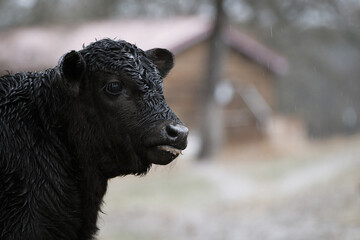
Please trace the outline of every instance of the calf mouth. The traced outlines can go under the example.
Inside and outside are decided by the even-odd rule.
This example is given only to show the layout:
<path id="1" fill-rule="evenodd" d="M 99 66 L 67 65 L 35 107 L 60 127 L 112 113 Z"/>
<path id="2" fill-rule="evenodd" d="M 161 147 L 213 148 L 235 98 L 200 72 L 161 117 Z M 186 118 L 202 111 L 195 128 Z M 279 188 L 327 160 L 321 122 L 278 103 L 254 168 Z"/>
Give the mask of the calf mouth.
<path id="1" fill-rule="evenodd" d="M 181 154 L 182 150 L 176 148 L 171 146 L 165 145 L 160 145 L 162 146 L 157 146 L 157 149 L 168 152 L 177 157 L 177 156 Z"/>
<path id="2" fill-rule="evenodd" d="M 157 145 L 159 146 L 155 146 L 148 149 L 147 157 L 149 162 L 155 164 L 160 165 L 164 165 L 168 164 L 178 157 L 181 154 L 183 149 L 179 149 L 173 146 L 167 145 Z"/>

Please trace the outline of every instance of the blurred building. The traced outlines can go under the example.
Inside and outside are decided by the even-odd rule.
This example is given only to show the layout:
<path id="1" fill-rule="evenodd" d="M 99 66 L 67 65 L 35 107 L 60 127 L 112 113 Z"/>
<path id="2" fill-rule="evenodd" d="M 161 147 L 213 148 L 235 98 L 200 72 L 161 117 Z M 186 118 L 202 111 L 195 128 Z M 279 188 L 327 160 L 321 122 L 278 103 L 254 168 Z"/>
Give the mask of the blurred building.
<path id="1" fill-rule="evenodd" d="M 227 46 L 227 50 L 224 67 L 224 74 L 215 93 L 218 103 L 224 106 L 224 116 L 227 140 L 247 140 L 264 136 L 268 123 L 272 117 L 276 102 L 275 83 L 273 78 L 274 74 L 284 74 L 287 70 L 287 63 L 286 59 L 241 30 L 228 26 L 224 32 L 223 39 Z M 186 33 L 193 26 L 197 26 L 197 31 L 193 31 L 186 41 L 180 42 L 178 46 L 172 49 L 176 55 L 176 64 L 165 85 L 165 94 L 168 102 L 181 117 L 185 123 L 193 129 L 197 129 L 199 125 L 199 110 L 203 87 L 207 61 L 211 24 L 206 21 L 199 21 L 199 19 L 191 19 L 186 24 L 177 34 L 181 35 Z"/>
<path id="2" fill-rule="evenodd" d="M 2 74 L 6 69 L 12 72 L 42 70 L 55 66 L 61 55 L 71 50 L 81 49 L 83 44 L 88 44 L 103 37 L 122 39 L 130 42 L 145 50 L 156 47 L 166 48 L 172 51 L 176 57 L 175 67 L 166 79 L 165 85 L 165 96 L 169 104 L 184 122 L 192 129 L 196 129 L 199 124 L 199 104 L 204 82 L 206 60 L 208 52 L 208 40 L 211 30 L 211 22 L 205 19 L 197 17 L 183 17 L 185 18 L 117 20 L 95 22 L 73 26 L 62 26 L 34 27 L 7 31 L 0 34 L 0 70 Z M 229 140 L 238 140 L 262 137 L 265 130 L 274 118 L 274 110 L 276 106 L 276 97 L 274 75 L 286 73 L 288 66 L 286 59 L 281 55 L 270 49 L 248 34 L 236 27 L 228 26 L 224 32 L 223 39 L 227 46 L 227 50 L 223 81 L 219 85 L 216 91 L 216 98 L 224 107 L 226 132 Z"/>

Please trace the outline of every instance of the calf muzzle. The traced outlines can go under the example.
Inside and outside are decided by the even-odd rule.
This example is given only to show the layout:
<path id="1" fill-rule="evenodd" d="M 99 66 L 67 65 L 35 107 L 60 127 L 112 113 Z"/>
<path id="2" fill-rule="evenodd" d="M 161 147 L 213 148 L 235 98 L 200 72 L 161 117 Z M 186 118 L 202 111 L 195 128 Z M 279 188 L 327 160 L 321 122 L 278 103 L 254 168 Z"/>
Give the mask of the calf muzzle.
<path id="1" fill-rule="evenodd" d="M 182 150 L 186 148 L 187 144 L 187 137 L 189 132 L 188 128 L 183 125 L 177 124 L 169 124 L 164 126 L 164 131 L 161 131 L 165 134 L 164 138 L 166 139 L 165 141 L 169 142 L 171 146 L 176 147 L 174 148 L 180 149 Z"/>
<path id="2" fill-rule="evenodd" d="M 148 148 L 147 157 L 149 162 L 156 164 L 164 165 L 169 163 L 181 154 L 181 151 L 187 147 L 187 139 L 189 131 L 188 128 L 181 124 L 177 123 L 170 123 L 166 122 L 160 125 L 159 124 L 158 128 L 157 133 L 160 133 L 156 142 L 155 138 L 156 144 L 152 144 L 150 148 Z M 156 133 L 153 135 L 157 135 Z"/>

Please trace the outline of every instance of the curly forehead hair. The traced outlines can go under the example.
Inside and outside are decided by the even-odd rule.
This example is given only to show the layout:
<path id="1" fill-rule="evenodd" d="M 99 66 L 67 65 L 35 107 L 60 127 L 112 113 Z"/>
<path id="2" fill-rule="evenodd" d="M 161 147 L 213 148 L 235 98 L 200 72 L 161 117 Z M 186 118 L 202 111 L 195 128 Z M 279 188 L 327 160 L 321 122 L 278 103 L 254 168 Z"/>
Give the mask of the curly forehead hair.
<path id="1" fill-rule="evenodd" d="M 135 79 L 141 90 L 145 91 L 150 88 L 155 88 L 157 91 L 162 92 L 162 80 L 159 71 L 154 63 L 147 57 L 146 53 L 135 45 L 122 40 L 115 41 L 110 39 L 103 39 L 90 44 L 83 48 L 80 52 L 86 63 L 87 67 L 87 71 L 92 72 L 101 71 L 115 73 L 125 73 L 131 78 Z"/>
<path id="2" fill-rule="evenodd" d="M 87 64 L 87 71 L 107 71 L 116 72 L 124 70 L 127 72 L 132 72 L 136 71 L 138 74 L 142 75 L 144 70 L 157 71 L 155 66 L 146 56 L 145 52 L 139 48 L 135 45 L 127 42 L 123 40 L 119 40 L 115 41 L 110 39 L 104 39 L 94 42 L 89 45 L 84 47 L 80 52 L 84 59 Z"/>

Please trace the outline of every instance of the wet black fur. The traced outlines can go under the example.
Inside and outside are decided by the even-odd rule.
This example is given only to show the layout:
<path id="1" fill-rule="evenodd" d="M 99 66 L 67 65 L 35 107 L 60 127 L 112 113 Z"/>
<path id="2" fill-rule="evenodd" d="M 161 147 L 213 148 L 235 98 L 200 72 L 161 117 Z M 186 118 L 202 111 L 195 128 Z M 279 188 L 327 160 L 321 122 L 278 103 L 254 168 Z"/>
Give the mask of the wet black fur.
<path id="1" fill-rule="evenodd" d="M 59 65 L 42 73 L 19 73 L 0 77 L 0 240 L 92 239 L 97 230 L 96 221 L 109 178 L 130 174 L 141 175 L 146 173 L 152 165 L 147 160 L 146 149 L 162 142 L 162 136 L 156 133 L 162 124 L 169 122 L 181 123 L 166 104 L 162 90 L 162 79 L 173 66 L 172 54 L 162 49 L 145 52 L 128 42 L 105 39 L 91 44 L 78 52 L 74 51 L 67 54 L 59 61 Z M 112 96 L 105 93 L 106 84 L 113 78 L 120 79 L 123 89 L 120 96 Z"/>

